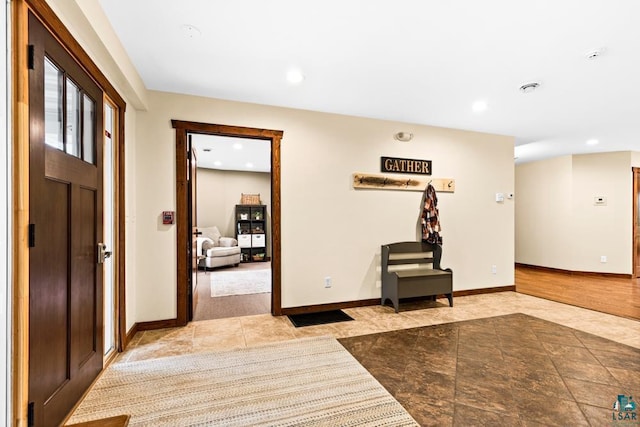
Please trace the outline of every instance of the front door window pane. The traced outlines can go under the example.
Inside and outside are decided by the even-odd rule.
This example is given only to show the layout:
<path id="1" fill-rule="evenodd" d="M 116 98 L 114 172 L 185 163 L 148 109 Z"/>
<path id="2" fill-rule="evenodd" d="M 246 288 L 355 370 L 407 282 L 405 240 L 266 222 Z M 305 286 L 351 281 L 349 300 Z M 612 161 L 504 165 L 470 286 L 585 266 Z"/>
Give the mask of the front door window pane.
<path id="1" fill-rule="evenodd" d="M 44 99 L 45 113 L 45 144 L 64 151 L 63 132 L 63 74 L 49 59 L 45 57 L 44 66 Z"/>
<path id="2" fill-rule="evenodd" d="M 66 79 L 66 87 L 67 91 L 66 98 L 67 103 L 66 114 L 67 123 L 66 124 L 66 144 L 65 151 L 73 156 L 80 157 L 80 121 L 81 117 L 80 104 L 80 90 L 70 79 Z"/>
<path id="3" fill-rule="evenodd" d="M 95 102 L 85 94 L 83 96 L 83 138 L 84 152 L 83 159 L 87 162 L 94 163 L 95 152 L 94 148 L 95 108 Z"/>

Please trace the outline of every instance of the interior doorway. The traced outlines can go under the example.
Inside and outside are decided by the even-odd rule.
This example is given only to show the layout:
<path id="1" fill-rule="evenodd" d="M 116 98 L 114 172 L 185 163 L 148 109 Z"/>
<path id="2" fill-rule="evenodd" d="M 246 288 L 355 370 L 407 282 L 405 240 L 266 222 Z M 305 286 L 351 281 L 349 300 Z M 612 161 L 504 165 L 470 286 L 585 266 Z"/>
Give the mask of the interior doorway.
<path id="1" fill-rule="evenodd" d="M 192 153 L 197 153 L 197 167 L 190 175 L 191 189 L 189 193 L 194 198 L 189 205 L 195 211 L 189 216 L 195 226 L 196 241 L 193 245 L 197 259 L 197 279 L 194 283 L 192 300 L 194 321 L 271 313 L 271 254 L 272 250 L 271 233 L 271 146 L 265 140 L 215 135 L 189 134 L 188 141 Z"/>
<path id="2" fill-rule="evenodd" d="M 282 131 L 172 120 L 172 124 L 176 132 L 176 208 L 177 230 L 177 312 L 176 321 L 177 325 L 184 325 L 191 320 L 190 315 L 192 299 L 190 286 L 192 270 L 192 264 L 191 237 L 193 233 L 189 226 L 189 168 L 188 135 L 214 135 L 238 138 L 243 138 L 260 141 L 270 147 L 271 179 L 271 208 L 269 224 L 271 232 L 271 280 L 272 288 L 270 306 L 270 312 L 274 315 L 282 315 L 281 299 L 280 230 L 280 145 L 283 133 Z"/>

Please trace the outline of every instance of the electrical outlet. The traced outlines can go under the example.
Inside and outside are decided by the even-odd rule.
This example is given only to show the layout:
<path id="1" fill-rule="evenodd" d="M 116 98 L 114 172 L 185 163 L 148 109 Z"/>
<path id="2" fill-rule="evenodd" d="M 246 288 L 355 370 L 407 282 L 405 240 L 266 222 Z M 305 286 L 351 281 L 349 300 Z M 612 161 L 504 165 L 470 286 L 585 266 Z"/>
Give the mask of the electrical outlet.
<path id="1" fill-rule="evenodd" d="M 497 267 L 496 265 L 492 265 L 491 270 L 492 274 L 495 274 L 493 275 L 497 274 Z"/>
<path id="2" fill-rule="evenodd" d="M 324 279 L 325 288 L 331 288 L 332 284 L 332 278 L 330 276 L 326 276 Z"/>
<path id="3" fill-rule="evenodd" d="M 606 263 L 607 261 L 607 256 L 604 255 L 600 257 L 600 262 L 602 263 Z"/>

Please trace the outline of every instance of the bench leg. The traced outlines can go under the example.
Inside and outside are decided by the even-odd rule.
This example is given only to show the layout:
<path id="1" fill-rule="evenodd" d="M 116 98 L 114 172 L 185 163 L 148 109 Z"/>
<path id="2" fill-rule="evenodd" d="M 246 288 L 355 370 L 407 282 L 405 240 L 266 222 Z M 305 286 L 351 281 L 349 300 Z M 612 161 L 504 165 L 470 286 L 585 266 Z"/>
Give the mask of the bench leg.
<path id="1" fill-rule="evenodd" d="M 449 302 L 450 307 L 453 307 L 453 302 L 452 293 L 450 293 L 446 295 Z"/>
<path id="2" fill-rule="evenodd" d="M 384 297 L 383 299 L 382 297 L 381 304 L 383 306 L 385 306 L 385 301 L 388 300 L 391 302 L 394 308 L 396 313 L 400 312 L 399 311 L 399 301 L 389 297 Z"/>

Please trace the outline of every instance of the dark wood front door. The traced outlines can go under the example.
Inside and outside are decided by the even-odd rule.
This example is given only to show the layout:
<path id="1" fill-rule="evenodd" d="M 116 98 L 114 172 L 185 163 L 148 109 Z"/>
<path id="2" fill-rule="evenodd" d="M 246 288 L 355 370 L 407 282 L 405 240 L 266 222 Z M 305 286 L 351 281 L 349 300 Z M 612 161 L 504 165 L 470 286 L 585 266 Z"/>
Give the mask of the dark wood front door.
<path id="1" fill-rule="evenodd" d="M 35 426 L 58 426 L 103 369 L 103 311 L 102 266 L 98 260 L 102 231 L 102 144 L 99 138 L 103 129 L 103 92 L 31 13 L 28 26 L 31 63 L 29 67 L 29 135 L 30 157 L 29 219 L 30 225 L 29 302 L 29 398 Z"/>

